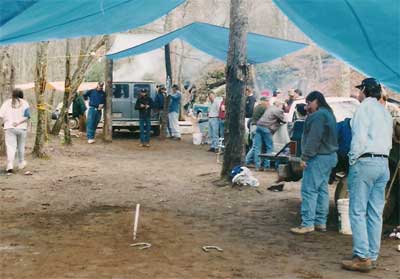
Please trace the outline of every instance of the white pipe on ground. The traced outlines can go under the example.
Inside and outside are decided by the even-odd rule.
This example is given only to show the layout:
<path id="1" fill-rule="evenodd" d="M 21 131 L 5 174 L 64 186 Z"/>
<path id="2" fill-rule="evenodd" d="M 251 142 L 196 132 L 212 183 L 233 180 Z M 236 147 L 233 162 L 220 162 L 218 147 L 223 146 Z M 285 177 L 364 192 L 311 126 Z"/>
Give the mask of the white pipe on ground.
<path id="1" fill-rule="evenodd" d="M 137 230 L 138 223 L 139 217 L 140 204 L 137 204 L 136 207 L 134 222 L 133 239 L 134 240 L 136 240 Z"/>

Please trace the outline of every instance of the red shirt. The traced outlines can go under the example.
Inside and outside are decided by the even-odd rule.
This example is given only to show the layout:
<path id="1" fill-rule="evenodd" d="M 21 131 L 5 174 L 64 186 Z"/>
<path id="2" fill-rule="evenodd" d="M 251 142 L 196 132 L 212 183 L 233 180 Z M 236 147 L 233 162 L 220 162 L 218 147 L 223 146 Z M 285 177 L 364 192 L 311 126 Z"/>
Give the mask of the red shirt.
<path id="1" fill-rule="evenodd" d="M 225 118 L 225 100 L 221 100 L 223 101 L 220 103 L 219 112 L 219 116 L 218 114 L 219 119 L 224 120 Z"/>

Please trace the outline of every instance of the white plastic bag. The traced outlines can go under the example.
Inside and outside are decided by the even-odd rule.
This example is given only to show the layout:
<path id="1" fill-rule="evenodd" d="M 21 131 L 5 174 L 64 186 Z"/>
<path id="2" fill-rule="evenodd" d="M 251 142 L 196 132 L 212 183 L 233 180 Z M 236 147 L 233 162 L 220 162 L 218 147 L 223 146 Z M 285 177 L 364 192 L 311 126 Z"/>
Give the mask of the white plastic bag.
<path id="1" fill-rule="evenodd" d="M 238 174 L 233 177 L 232 182 L 233 183 L 239 185 L 254 187 L 258 187 L 259 186 L 259 182 L 252 174 L 250 170 L 246 167 L 241 167 L 242 171 Z"/>

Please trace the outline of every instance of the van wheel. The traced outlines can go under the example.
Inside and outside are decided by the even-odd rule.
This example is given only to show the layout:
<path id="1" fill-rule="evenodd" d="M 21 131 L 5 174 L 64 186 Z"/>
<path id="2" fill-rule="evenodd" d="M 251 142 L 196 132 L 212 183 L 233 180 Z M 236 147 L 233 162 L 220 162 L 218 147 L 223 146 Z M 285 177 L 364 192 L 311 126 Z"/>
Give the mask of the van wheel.
<path id="1" fill-rule="evenodd" d="M 153 135 L 155 136 L 159 136 L 160 134 L 160 126 L 154 126 L 153 129 Z"/>
<path id="2" fill-rule="evenodd" d="M 77 118 L 70 118 L 69 121 L 69 128 L 72 129 L 78 129 L 79 127 L 79 119 Z"/>

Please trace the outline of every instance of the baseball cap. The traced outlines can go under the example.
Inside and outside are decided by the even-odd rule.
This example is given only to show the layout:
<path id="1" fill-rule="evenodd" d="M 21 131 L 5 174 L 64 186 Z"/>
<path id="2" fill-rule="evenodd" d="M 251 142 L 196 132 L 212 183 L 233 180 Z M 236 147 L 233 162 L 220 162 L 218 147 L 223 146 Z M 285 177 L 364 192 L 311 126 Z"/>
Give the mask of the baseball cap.
<path id="1" fill-rule="evenodd" d="M 380 83 L 374 78 L 367 78 L 363 80 L 362 80 L 361 84 L 356 86 L 355 87 L 361 90 L 365 88 L 369 88 L 367 89 L 372 90 L 377 89 L 381 87 Z"/>
<path id="2" fill-rule="evenodd" d="M 263 90 L 260 95 L 260 100 L 262 101 L 269 100 L 271 97 L 271 93 L 267 90 Z"/>

